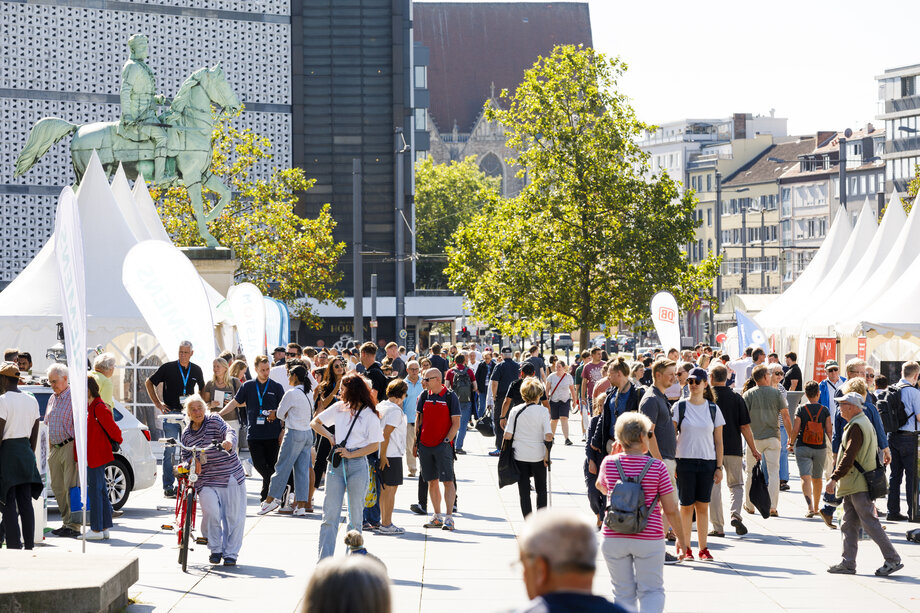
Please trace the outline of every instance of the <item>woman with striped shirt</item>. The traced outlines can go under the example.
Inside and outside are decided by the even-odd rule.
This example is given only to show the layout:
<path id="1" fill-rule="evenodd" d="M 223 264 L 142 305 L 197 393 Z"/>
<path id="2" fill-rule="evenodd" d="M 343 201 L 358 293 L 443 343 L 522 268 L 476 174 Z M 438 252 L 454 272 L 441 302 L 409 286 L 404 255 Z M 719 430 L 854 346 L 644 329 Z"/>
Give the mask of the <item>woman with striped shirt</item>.
<path id="1" fill-rule="evenodd" d="M 235 566 L 242 543 L 246 512 L 245 476 L 238 455 L 211 448 L 205 452 L 205 462 L 201 463 L 196 487 L 202 512 L 202 534 L 207 537 L 211 564 L 219 564 L 222 558 L 225 566 Z M 231 453 L 237 445 L 237 435 L 217 413 L 208 413 L 203 398 L 196 393 L 186 400 L 185 409 L 190 422 L 181 435 L 182 444 L 189 447 L 204 447 L 216 440 L 221 440 L 223 449 Z M 182 460 L 187 463 L 192 457 L 192 453 L 182 450 Z"/>
<path id="2" fill-rule="evenodd" d="M 651 507 L 657 496 L 658 500 L 652 507 L 644 530 L 636 534 L 620 534 L 605 526 L 602 550 L 610 575 L 616 603 L 631 611 L 646 613 L 659 613 L 664 610 L 665 596 L 663 585 L 663 568 L 665 556 L 665 541 L 660 506 L 677 533 L 678 551 L 683 551 L 683 544 L 688 542 L 680 517 L 670 478 L 663 461 L 647 456 L 649 439 L 654 435 L 651 421 L 643 414 L 630 412 L 618 417 L 615 427 L 615 440 L 624 449 L 623 453 L 607 456 L 601 463 L 596 485 L 601 493 L 608 496 L 620 479 L 618 464 L 625 478 L 636 478 L 651 463 L 641 482 L 646 504 Z"/>

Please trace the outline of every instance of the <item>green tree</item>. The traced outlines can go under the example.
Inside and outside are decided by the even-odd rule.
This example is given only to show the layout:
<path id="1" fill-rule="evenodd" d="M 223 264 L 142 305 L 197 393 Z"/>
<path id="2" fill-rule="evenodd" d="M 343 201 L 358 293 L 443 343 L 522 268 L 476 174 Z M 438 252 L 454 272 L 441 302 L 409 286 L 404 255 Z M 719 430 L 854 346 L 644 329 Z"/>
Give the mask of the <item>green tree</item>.
<path id="1" fill-rule="evenodd" d="M 486 204 L 493 203 L 499 198 L 500 179 L 486 176 L 476 164 L 474 155 L 459 162 L 454 161 L 449 164 L 435 164 L 429 159 L 420 160 L 416 165 L 415 203 L 416 209 L 416 249 L 420 257 L 416 267 L 417 286 L 424 288 L 433 289 L 447 288 L 446 261 L 446 248 L 461 224 L 470 221 Z"/>
<path id="2" fill-rule="evenodd" d="M 448 274 L 452 288 L 465 294 L 477 319 L 498 325 L 506 334 L 527 332 L 554 323 L 558 329 L 580 329 L 581 346 L 586 346 L 589 332 L 602 324 L 633 323 L 648 318 L 650 298 L 659 290 L 670 290 L 685 308 L 710 292 L 719 259 L 711 257 L 698 266 L 691 265 L 681 248 L 695 239 L 694 198 L 688 193 L 679 198 L 677 184 L 665 174 L 652 174 L 647 155 L 636 146 L 637 137 L 650 127 L 639 121 L 625 96 L 617 90 L 617 81 L 627 66 L 586 47 L 557 46 L 549 57 L 538 59 L 513 95 L 503 90 L 501 108 L 485 105 L 485 117 L 504 124 L 508 147 L 520 153 L 514 161 L 529 182 L 517 198 L 485 206 L 480 214 L 460 227 L 449 250 Z"/>
<path id="3" fill-rule="evenodd" d="M 254 166 L 271 160 L 270 141 L 248 129 L 238 130 L 231 125 L 232 117 L 222 117 L 215 129 L 212 140 L 214 151 L 210 170 L 231 187 L 234 196 L 217 219 L 209 223 L 209 231 L 225 246 L 232 248 L 241 263 L 235 273 L 235 280 L 253 282 L 263 293 L 288 303 L 293 315 L 318 328 L 321 321 L 310 306 L 297 298 L 306 297 L 325 303 L 343 304 L 340 292 L 335 287 L 342 277 L 337 265 L 346 245 L 333 240 L 332 233 L 335 223 L 327 203 L 315 219 L 303 218 L 293 213 L 299 194 L 312 187 L 316 180 L 307 178 L 300 168 L 274 169 L 269 180 L 253 180 L 250 176 Z M 157 205 L 166 230 L 177 246 L 205 246 L 198 234 L 186 187 L 172 187 L 166 190 L 154 189 L 150 192 Z"/>

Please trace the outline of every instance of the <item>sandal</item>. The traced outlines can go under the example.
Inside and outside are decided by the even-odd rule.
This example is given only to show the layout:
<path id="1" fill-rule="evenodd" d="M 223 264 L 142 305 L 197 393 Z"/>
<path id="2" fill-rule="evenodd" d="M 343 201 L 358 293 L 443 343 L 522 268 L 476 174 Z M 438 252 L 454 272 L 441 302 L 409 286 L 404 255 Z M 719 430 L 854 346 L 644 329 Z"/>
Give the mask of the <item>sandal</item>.
<path id="1" fill-rule="evenodd" d="M 672 529 L 669 529 L 665 539 L 669 542 L 676 542 L 676 536 Z"/>

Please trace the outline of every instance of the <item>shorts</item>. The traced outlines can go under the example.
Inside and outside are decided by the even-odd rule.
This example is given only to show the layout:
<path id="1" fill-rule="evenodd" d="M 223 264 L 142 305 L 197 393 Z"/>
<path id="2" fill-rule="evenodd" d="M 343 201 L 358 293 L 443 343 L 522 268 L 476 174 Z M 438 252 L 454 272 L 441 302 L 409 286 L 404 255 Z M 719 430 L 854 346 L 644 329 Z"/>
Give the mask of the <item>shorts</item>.
<path id="1" fill-rule="evenodd" d="M 711 497 L 714 481 L 713 481 L 716 465 L 716 460 L 692 459 L 677 458 L 676 463 L 676 476 L 679 504 L 683 506 L 691 506 L 695 503 L 710 503 Z"/>
<path id="2" fill-rule="evenodd" d="M 826 448 L 817 449 L 806 445 L 795 445 L 795 458 L 800 476 L 810 476 L 816 479 L 821 479 L 824 471 L 826 455 Z"/>
<path id="3" fill-rule="evenodd" d="M 421 468 L 422 479 L 428 482 L 437 480 L 443 482 L 451 482 L 455 480 L 454 471 L 454 458 L 452 446 L 448 443 L 442 443 L 434 447 L 428 447 L 422 444 L 418 445 L 418 457 Z"/>
<path id="4" fill-rule="evenodd" d="M 403 484 L 403 472 L 402 457 L 387 457 L 387 468 L 381 471 L 378 466 L 378 477 L 383 484 L 387 486 L 398 486 Z"/>
<path id="5" fill-rule="evenodd" d="M 549 401 L 550 408 L 551 420 L 557 420 L 561 418 L 568 418 L 571 406 L 571 401 Z"/>

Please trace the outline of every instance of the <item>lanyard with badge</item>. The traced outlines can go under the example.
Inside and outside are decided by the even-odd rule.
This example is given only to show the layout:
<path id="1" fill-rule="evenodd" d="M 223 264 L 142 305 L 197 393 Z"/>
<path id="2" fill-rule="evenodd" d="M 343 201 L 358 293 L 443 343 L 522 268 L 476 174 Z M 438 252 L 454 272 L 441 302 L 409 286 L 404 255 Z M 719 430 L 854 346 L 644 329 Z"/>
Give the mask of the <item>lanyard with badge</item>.
<path id="1" fill-rule="evenodd" d="M 185 402 L 188 397 L 187 388 L 191 370 L 191 362 L 184 373 L 183 372 L 181 364 L 177 362 L 177 364 L 183 384 L 179 399 L 180 405 L 184 407 Z"/>
<path id="2" fill-rule="evenodd" d="M 259 413 L 256 422 L 257 425 L 263 425 L 267 422 L 265 418 L 268 412 L 263 410 L 262 410 L 264 399 L 263 401 L 264 394 L 267 390 L 269 382 L 270 381 L 266 380 L 264 388 L 260 389 L 258 380 L 256 380 L 255 383 L 257 394 L 258 401 L 259 405 Z"/>

